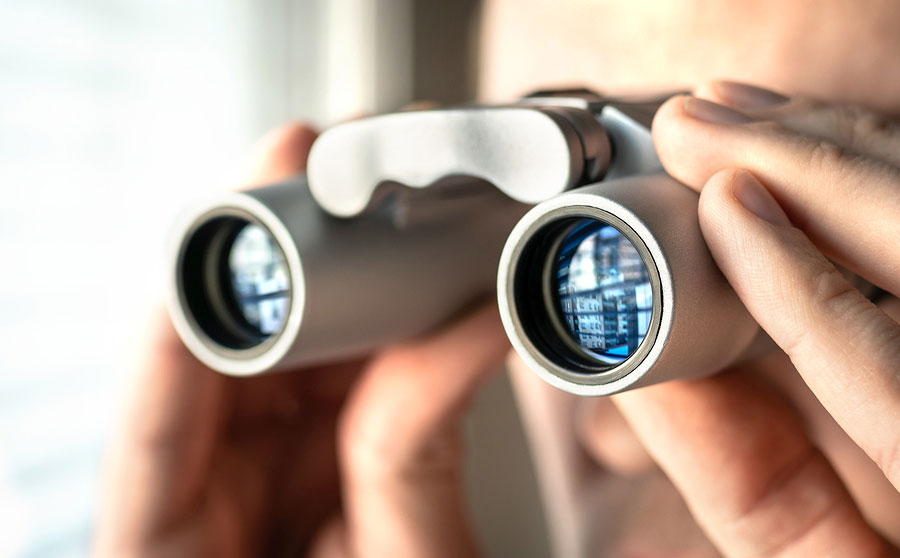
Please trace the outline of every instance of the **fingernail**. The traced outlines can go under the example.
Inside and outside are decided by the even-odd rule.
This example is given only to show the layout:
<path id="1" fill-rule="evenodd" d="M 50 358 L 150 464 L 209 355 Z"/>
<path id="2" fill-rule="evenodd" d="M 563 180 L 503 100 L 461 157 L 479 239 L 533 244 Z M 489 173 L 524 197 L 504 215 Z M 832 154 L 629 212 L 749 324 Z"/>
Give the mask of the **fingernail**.
<path id="1" fill-rule="evenodd" d="M 749 172 L 743 170 L 735 179 L 733 187 L 733 195 L 744 207 L 759 217 L 773 224 L 781 226 L 791 226 L 790 220 L 774 198 L 764 186 Z"/>
<path id="2" fill-rule="evenodd" d="M 771 108 L 788 102 L 790 98 L 776 92 L 752 85 L 730 81 L 718 81 L 714 85 L 717 94 L 730 104 L 740 108 L 751 109 Z"/>
<path id="3" fill-rule="evenodd" d="M 702 99 L 690 96 L 685 98 L 684 105 L 684 112 L 689 116 L 702 121 L 715 124 L 742 124 L 753 122 L 754 119 L 742 113 L 728 107 Z"/>

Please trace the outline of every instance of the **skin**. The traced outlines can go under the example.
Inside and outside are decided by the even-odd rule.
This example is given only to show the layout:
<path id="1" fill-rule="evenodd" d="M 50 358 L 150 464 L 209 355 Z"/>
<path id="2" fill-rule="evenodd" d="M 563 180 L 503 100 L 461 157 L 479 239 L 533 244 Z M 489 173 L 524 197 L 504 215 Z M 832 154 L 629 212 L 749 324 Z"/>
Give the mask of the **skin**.
<path id="1" fill-rule="evenodd" d="M 185 349 L 162 311 L 148 333 L 146 350 L 139 360 L 142 371 L 111 461 L 95 545 L 96 556 L 415 556 L 474 556 L 477 548 L 462 507 L 460 427 L 470 396 L 487 377 L 499 371 L 508 346 L 495 306 L 488 303 L 430 336 L 382 349 L 366 359 L 251 378 L 230 378 L 206 368 Z M 249 185 L 275 182 L 302 172 L 315 132 L 299 124 L 276 131 L 262 142 Z"/>
<path id="2" fill-rule="evenodd" d="M 863 104 L 882 112 L 900 114 L 900 67 L 895 58 L 900 49 L 900 7 L 892 0 L 793 0 L 789 2 L 778 0 L 569 0 L 561 3 L 536 0 L 487 0 L 481 24 L 479 84 L 484 99 L 511 99 L 539 87 L 580 85 L 606 92 L 689 90 L 713 80 L 725 78 L 763 85 L 779 91 L 842 103 Z"/>
<path id="3" fill-rule="evenodd" d="M 783 351 L 707 379 L 665 384 L 599 400 L 576 400 L 543 385 L 513 357 L 509 362 L 526 425 L 531 435 L 556 550 L 560 556 L 610 555 L 875 556 L 893 553 L 900 536 L 900 441 L 896 424 L 900 423 L 900 305 L 892 296 L 873 306 L 835 271 L 825 256 L 897 295 L 900 260 L 888 239 L 899 237 L 900 127 L 883 115 L 900 112 L 899 35 L 900 11 L 890 2 L 870 2 L 863 10 L 833 2 L 650 2 L 575 1 L 565 4 L 499 0 L 486 4 L 484 32 L 484 96 L 505 99 L 547 82 L 582 83 L 619 91 L 695 85 L 715 76 L 742 77 L 792 95 L 779 105 L 755 106 L 728 84 L 703 84 L 695 93 L 717 103 L 717 109 L 680 97 L 667 102 L 654 123 L 654 140 L 668 173 L 701 192 L 700 223 L 714 258 L 743 301 Z M 478 552 L 460 497 L 461 453 L 458 428 L 470 396 L 500 363 L 507 347 L 494 310 L 488 306 L 425 338 L 385 349 L 365 360 L 253 379 L 226 378 L 201 366 L 182 347 L 164 317 L 151 329 L 141 382 L 114 457 L 96 544 L 98 556 L 159 555 L 467 556 Z M 265 141 L 250 185 L 271 182 L 302 171 L 313 132 L 294 125 Z M 612 500 L 616 515 L 603 514 Z"/>
<path id="4" fill-rule="evenodd" d="M 807 387 L 845 433 L 871 460 L 867 473 L 887 479 L 881 504 L 895 510 L 900 479 L 897 430 L 883 427 L 900 421 L 900 327 L 893 316 L 869 302 L 837 271 L 826 255 L 895 294 L 900 292 L 897 276 L 900 260 L 885 251 L 881 240 L 896 234 L 900 203 L 895 193 L 900 181 L 897 152 L 900 136 L 896 127 L 882 131 L 889 121 L 851 107 L 793 99 L 771 108 L 742 107 L 747 119 L 723 121 L 721 104 L 715 119 L 695 107 L 703 101 L 676 97 L 664 106 L 654 125 L 655 140 L 669 173 L 701 190 L 700 223 L 714 258 L 751 313 L 787 355 Z M 876 555 L 883 551 L 880 538 L 868 525 L 824 452 L 838 448 L 818 447 L 803 422 L 800 406 L 773 399 L 750 378 L 738 380 L 726 375 L 695 383 L 679 383 L 616 398 L 616 403 L 642 440 L 685 497 L 698 520 L 722 551 L 737 555 L 815 554 L 822 553 Z M 711 87 L 720 101 L 743 106 L 725 83 Z M 677 432 L 697 451 L 685 459 L 686 449 L 670 447 Z M 650 426 L 650 416 L 661 411 L 674 430 Z M 677 419 L 676 408 L 690 408 L 702 421 Z M 708 146 L 702 156 L 684 155 L 692 142 Z M 868 228 L 847 215 L 872 215 Z M 719 482 L 705 479 L 719 461 Z M 895 520 L 883 524 L 895 538 L 899 530 Z M 717 421 L 713 433 L 703 420 Z"/>
<path id="5" fill-rule="evenodd" d="M 514 359 L 512 363 L 522 409 L 536 447 L 535 456 L 543 482 L 560 485 L 560 477 L 575 480 L 544 497 L 557 516 L 572 518 L 569 525 L 553 525 L 559 555 L 592 555 L 599 547 L 626 556 L 635 544 L 666 555 L 683 551 L 682 543 L 656 536 L 652 511 L 632 530 L 624 528 L 598 542 L 590 536 L 597 528 L 579 512 L 591 509 L 590 487 L 611 473 L 652 483 L 656 463 L 669 476 L 707 536 L 725 555 L 878 555 L 894 551 L 900 534 L 896 428 L 900 403 L 899 302 L 889 295 L 872 304 L 849 284 L 824 255 L 897 294 L 898 259 L 882 240 L 897 234 L 900 129 L 895 121 L 855 107 L 788 97 L 771 106 L 755 106 L 733 93 L 741 86 L 714 82 L 697 91 L 722 105 L 679 96 L 664 105 L 654 123 L 654 136 L 660 157 L 672 175 L 701 192 L 699 216 L 704 236 L 717 263 L 755 318 L 784 350 L 699 382 L 674 382 L 604 399 L 575 401 L 570 412 L 578 429 L 533 427 L 560 402 L 548 403 L 548 390 Z M 593 467 L 576 460 L 550 462 L 540 448 L 559 445 L 571 437 L 592 459 Z M 740 201 L 747 180 L 758 186 L 746 206 Z M 690 554 L 704 554 L 710 550 L 698 541 Z M 687 523 L 682 516 L 668 515 L 664 522 Z M 617 514 L 631 507 L 631 502 L 615 503 Z M 847 219 L 847 215 L 873 215 L 872 220 Z M 685 534 L 697 528 L 685 523 Z"/>
<path id="6" fill-rule="evenodd" d="M 884 234 L 857 234 L 868 226 L 893 224 L 900 213 L 896 205 L 897 125 L 889 116 L 900 114 L 896 26 L 900 11 L 893 3 L 794 2 L 604 1 L 545 2 L 494 0 L 486 5 L 482 34 L 482 93 L 487 97 L 515 95 L 534 88 L 534 83 L 583 84 L 612 93 L 685 89 L 762 121 L 756 127 L 794 130 L 807 143 L 829 154 L 852 150 L 883 171 L 882 185 L 849 179 L 855 168 L 809 179 L 808 152 L 783 150 L 771 137 L 759 138 L 758 152 L 728 140 L 728 126 L 701 125 L 670 104 L 657 116 L 653 136 L 667 170 L 695 190 L 725 182 L 703 194 L 700 216 L 708 244 L 735 288 L 752 255 L 765 255 L 754 231 L 743 245 L 724 233 L 735 229 L 724 208 L 706 213 L 704 208 L 728 206 L 707 201 L 728 198 L 733 177 L 749 168 L 785 207 L 798 232 L 811 238 L 810 252 L 820 251 L 885 287 L 895 269 L 873 270 L 864 262 L 896 262 Z M 731 434 L 738 441 L 753 435 L 761 451 L 738 462 L 751 465 L 732 484 L 710 482 L 723 476 L 714 463 L 716 443 L 735 451 L 728 435 L 716 440 L 703 426 L 727 419 L 728 393 L 751 390 L 746 385 L 722 390 L 708 389 L 704 398 L 691 397 L 706 384 L 669 384 L 609 399 L 577 400 L 546 388 L 514 357 L 509 363 L 547 505 L 555 554 L 562 556 L 709 555 L 717 551 L 695 538 L 709 536 L 725 554 L 774 554 L 779 548 L 764 550 L 726 546 L 729 537 L 717 540 L 693 494 L 705 485 L 729 492 L 761 480 L 752 474 L 780 440 L 742 418 Z M 848 433 L 854 424 L 891 424 L 890 414 L 876 419 L 858 410 L 871 405 L 866 400 L 840 422 L 813 386 L 816 374 L 797 374 L 796 357 L 781 352 L 716 377 L 741 377 L 762 394 L 758 399 L 780 401 L 782 405 L 733 401 L 737 409 L 767 408 L 772 416 L 793 417 L 794 448 L 817 447 L 855 500 L 868 524 L 896 544 L 900 541 L 900 497 L 873 459 L 891 449 L 866 454 Z M 624 522 L 610 534 L 591 518 L 627 515 L 642 504 L 610 496 L 609 477 L 624 479 L 665 499 L 668 493 L 656 481 L 659 467 L 670 476 L 703 528 L 702 533 L 686 513 L 658 513 L 654 507 L 645 508 L 638 523 Z M 760 285 L 782 284 L 795 260 L 787 259 L 776 266 L 769 260 L 740 293 L 749 307 L 754 298 L 766 302 L 758 314 L 777 316 L 784 312 L 777 299 Z M 709 82 L 726 75 L 790 94 L 792 101 L 769 107 L 742 104 L 728 85 Z M 840 366 L 831 361 L 819 369 L 828 377 L 860 368 L 844 354 Z M 895 322 L 899 314 L 897 299 L 885 297 L 878 304 Z M 683 536 L 675 541 L 659 532 L 658 525 L 678 525 Z M 683 454 L 705 457 L 674 468 L 670 463 Z M 819 220 L 823 206 L 832 206 L 834 216 L 827 224 Z M 847 331 L 840 338 L 822 342 L 845 347 Z M 781 550 L 806 556 L 786 540 Z M 704 419 L 688 424 L 675 418 L 695 415 Z M 888 378 L 896 361 L 888 358 L 884 367 Z M 795 190 L 807 192 L 802 199 L 784 195 Z M 850 202 L 860 198 L 870 201 L 866 209 Z M 711 226 L 714 218 L 727 219 L 728 226 Z M 840 169 L 855 157 L 839 157 Z M 848 248 L 871 247 L 857 255 Z M 548 456 L 548 448 L 569 450 Z M 862 546 L 848 555 L 864 555 Z M 554 412 L 562 417 L 546 420 Z"/>

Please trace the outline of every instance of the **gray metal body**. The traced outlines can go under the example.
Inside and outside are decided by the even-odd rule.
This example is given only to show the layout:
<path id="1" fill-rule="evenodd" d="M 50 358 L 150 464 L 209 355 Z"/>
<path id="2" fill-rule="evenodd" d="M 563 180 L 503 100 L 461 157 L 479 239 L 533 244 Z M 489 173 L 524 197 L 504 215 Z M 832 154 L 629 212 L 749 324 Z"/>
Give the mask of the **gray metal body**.
<path id="1" fill-rule="evenodd" d="M 226 374 L 249 375 L 360 355 L 380 345 L 426 332 L 444 322 L 480 296 L 491 295 L 496 279 L 496 263 L 508 232 L 527 208 L 490 188 L 481 188 L 480 194 L 455 197 L 449 189 L 440 197 L 398 199 L 386 203 L 381 209 L 353 219 L 339 219 L 324 212 L 311 197 L 303 178 L 290 182 L 217 197 L 186 213 L 175 231 L 169 307 L 176 329 L 191 351 L 207 365 Z M 288 321 L 281 332 L 256 347 L 236 350 L 221 345 L 208 336 L 188 309 L 180 281 L 185 238 L 212 213 L 252 218 L 270 231 L 284 251 L 290 274 L 292 293 Z"/>
<path id="2" fill-rule="evenodd" d="M 546 200 L 529 211 L 511 233 L 500 261 L 497 289 L 501 315 L 507 333 L 518 355 L 542 378 L 558 388 L 578 395 L 601 396 L 670 380 L 704 377 L 754 354 L 773 348 L 716 266 L 702 236 L 697 217 L 699 194 L 666 175 L 655 153 L 650 128 L 656 106 L 653 102 L 642 105 L 610 103 L 598 111 L 598 118 L 611 138 L 614 154 L 603 180 Z M 636 353 L 624 362 L 602 373 L 592 373 L 553 359 L 535 343 L 521 317 L 516 304 L 516 269 L 530 238 L 550 222 L 573 216 L 593 217 L 610 222 L 626 234 L 642 256 L 652 278 L 654 293 L 652 327 Z"/>
<path id="3" fill-rule="evenodd" d="M 498 279 L 498 296 L 503 323 L 515 349 L 527 364 L 546 381 L 563 390 L 580 395 L 607 395 L 668 380 L 694 378 L 709 375 L 740 359 L 752 346 L 760 329 L 714 263 L 702 236 L 697 218 L 698 194 L 664 174 L 650 174 L 617 179 L 588 186 L 556 197 L 533 208 L 514 229 L 501 257 Z M 547 223 L 574 215 L 598 218 L 614 224 L 635 244 L 649 268 L 653 286 L 653 326 L 637 352 L 623 363 L 603 373 L 588 373 L 556 361 L 537 345 L 522 320 L 517 298 L 515 277 L 522 253 L 532 235 Z"/>
<path id="4" fill-rule="evenodd" d="M 572 188 L 604 172 L 611 151 L 607 134 L 590 113 L 564 106 L 541 107 L 529 106 L 473 107 L 392 114 L 351 122 L 327 130 L 315 142 L 308 161 L 308 179 L 213 197 L 185 212 L 172 235 L 169 307 L 175 326 L 187 346 L 205 364 L 227 374 L 250 375 L 359 355 L 387 343 L 421 334 L 441 324 L 478 297 L 493 294 L 500 251 L 511 229 L 532 203 Z M 185 248 L 200 227 L 225 215 L 264 225 L 284 251 L 290 276 L 292 293 L 289 316 L 281 332 L 252 347 L 229 347 L 204 331 L 202 316 L 194 316 L 185 296 Z"/>
<path id="5" fill-rule="evenodd" d="M 424 190 L 440 187 L 444 178 L 460 176 L 477 177 L 518 202 L 534 204 L 584 183 L 585 174 L 594 179 L 605 168 L 611 153 L 607 136 L 590 113 L 565 107 L 504 106 L 498 107 L 474 106 L 381 115 L 341 125 L 327 131 L 312 146 L 308 168 L 310 187 L 315 198 L 326 211 L 339 217 L 352 217 L 362 214 L 379 203 L 387 193 L 411 189 Z"/>
<path id="6" fill-rule="evenodd" d="M 510 106 L 477 106 L 384 115 L 340 125 L 325 132 L 314 144 L 308 164 L 308 183 L 303 179 L 210 199 L 185 213 L 173 234 L 170 309 L 176 328 L 188 347 L 208 366 L 228 374 L 249 375 L 349 357 L 435 328 L 475 299 L 497 288 L 502 319 L 515 349 L 536 372 L 558 388 L 584 395 L 603 395 L 671 379 L 702 376 L 714 372 L 747 354 L 760 330 L 716 268 L 701 235 L 697 219 L 698 195 L 664 174 L 653 146 L 649 125 L 660 102 L 617 102 L 580 91 L 533 96 Z M 626 232 L 649 267 L 654 289 L 653 326 L 636 353 L 622 364 L 601 373 L 589 373 L 552 360 L 533 341 L 517 307 L 516 270 L 531 237 L 547 222 L 574 215 L 603 218 Z M 254 346 L 230 347 L 213 339 L 190 309 L 184 289 L 186 246 L 198 229 L 224 215 L 257 223 L 268 229 L 284 252 L 291 281 L 290 313 L 281 331 Z"/>

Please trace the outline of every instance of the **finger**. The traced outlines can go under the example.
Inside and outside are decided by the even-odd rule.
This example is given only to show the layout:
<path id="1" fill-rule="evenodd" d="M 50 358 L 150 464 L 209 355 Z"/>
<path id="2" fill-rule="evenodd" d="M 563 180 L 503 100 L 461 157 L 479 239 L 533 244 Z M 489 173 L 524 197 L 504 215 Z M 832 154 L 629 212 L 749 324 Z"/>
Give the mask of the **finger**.
<path id="1" fill-rule="evenodd" d="M 168 529 L 189 510 L 199 506 L 210 470 L 216 443 L 227 425 L 224 416 L 229 412 L 226 394 L 228 379 L 203 365 L 183 345 L 165 315 L 160 311 L 149 334 L 150 341 L 140 359 L 141 369 L 121 432 L 110 460 L 109 482 L 104 492 L 103 519 L 96 543 L 99 554 L 119 555 L 146 543 Z M 315 134 L 310 128 L 300 125 L 290 125 L 270 133 L 257 145 L 253 171 L 247 181 L 251 183 L 262 183 L 284 179 L 302 170 Z"/>
<path id="2" fill-rule="evenodd" d="M 305 170 L 310 149 L 318 135 L 313 128 L 305 124 L 294 123 L 286 125 L 271 131 L 258 141 L 253 150 L 250 167 L 245 181 L 249 186 L 254 186 L 277 182 L 293 177 Z"/>
<path id="3" fill-rule="evenodd" d="M 882 539 L 867 525 L 829 463 L 807 438 L 799 419 L 776 394 L 747 375 L 722 374 L 712 378 L 690 382 L 674 382 L 612 396 L 644 444 L 682 494 L 699 523 L 723 553 L 729 556 L 881 556 L 884 552 Z"/>
<path id="4" fill-rule="evenodd" d="M 842 427 L 879 466 L 895 487 L 900 488 L 900 431 L 893 426 L 900 424 L 900 326 L 854 288 L 799 230 L 792 226 L 771 195 L 749 172 L 731 171 L 717 173 L 703 189 L 700 204 L 700 221 L 704 237 L 718 265 L 753 316 L 790 358 L 812 391 Z"/>
<path id="5" fill-rule="evenodd" d="M 900 238 L 900 169 L 882 161 L 859 155 L 838 145 L 793 131 L 773 122 L 755 122 L 750 117 L 723 106 L 694 98 L 675 97 L 661 108 L 654 122 L 654 138 L 658 152 L 668 172 L 683 182 L 699 190 L 713 174 L 723 168 L 744 168 L 750 170 L 766 184 L 794 223 L 828 256 L 891 292 L 900 293 L 900 255 L 888 239 Z"/>
<path id="6" fill-rule="evenodd" d="M 117 438 L 107 475 L 108 483 L 104 491 L 103 516 L 96 540 L 98 555 L 121 555 L 142 547 L 161 534 L 185 511 L 201 505 L 201 493 L 214 451 L 213 442 L 220 433 L 224 408 L 224 378 L 205 367 L 190 354 L 178 338 L 167 317 L 160 312 L 154 328 L 154 337 L 141 361 L 143 370 L 128 404 L 128 415 Z"/>
<path id="7" fill-rule="evenodd" d="M 892 296 L 885 296 L 878 300 L 878 306 L 895 321 L 900 322 L 900 299 Z"/>
<path id="8" fill-rule="evenodd" d="M 401 107 L 400 112 L 406 112 L 413 111 L 432 110 L 439 109 L 442 105 L 438 102 L 430 100 L 416 100 Z"/>
<path id="9" fill-rule="evenodd" d="M 499 371 L 508 344 L 499 321 L 496 305 L 490 304 L 429 338 L 389 348 L 377 356 L 364 372 L 359 384 L 355 386 L 341 418 L 339 447 L 344 483 L 345 510 L 353 553 L 362 556 L 464 556 L 474 554 L 476 546 L 465 517 L 461 484 L 461 421 L 469 400 L 478 387 L 491 373 Z"/>
<path id="10" fill-rule="evenodd" d="M 347 537 L 346 528 L 341 517 L 335 517 L 327 522 L 320 530 L 310 548 L 308 554 L 309 558 L 349 558 L 351 555 L 347 547 Z"/>
<path id="11" fill-rule="evenodd" d="M 160 315 L 154 328 L 153 340 L 143 361 L 146 371 L 138 390 L 138 397 L 134 406 L 134 430 L 141 434 L 132 438 L 149 450 L 158 451 L 160 457 L 171 458 L 178 468 L 186 466 L 182 458 L 199 462 L 203 460 L 179 454 L 180 447 L 200 455 L 208 446 L 220 413 L 221 399 L 227 378 L 213 372 L 194 358 L 177 337 L 167 317 Z M 314 131 L 306 125 L 292 124 L 272 131 L 259 142 L 255 150 L 255 170 L 251 173 L 250 182 L 267 182 L 286 178 L 305 168 L 308 151 L 316 136 Z M 180 475 L 181 482 L 189 483 L 190 475 Z"/>
<path id="12" fill-rule="evenodd" d="M 550 386 L 533 372 L 514 352 L 509 352 L 506 362 L 517 405 L 527 437 L 537 477 L 554 556 L 584 556 L 586 543 L 596 529 L 583 504 L 586 489 L 591 486 L 591 477 L 596 468 L 582 450 L 575 433 L 574 418 L 578 397 Z"/>
<path id="13" fill-rule="evenodd" d="M 900 166 L 900 120 L 853 105 L 832 104 L 804 97 L 790 97 L 751 85 L 729 81 L 717 81 L 704 89 L 704 97 L 735 108 L 757 119 L 776 121 L 790 129 L 835 143 L 852 151 L 889 162 Z"/>
<path id="14" fill-rule="evenodd" d="M 802 419 L 805 430 L 815 446 L 824 454 L 848 490 L 867 522 L 878 532 L 890 539 L 891 544 L 900 544 L 900 495 L 865 452 L 854 442 L 822 405 L 793 366 L 788 356 L 780 350 L 766 356 L 765 361 L 754 366 L 754 370 L 748 371 L 754 379 L 764 382 L 780 394 Z M 891 315 L 880 299 L 878 305 Z"/>
<path id="15" fill-rule="evenodd" d="M 599 465 L 616 474 L 623 475 L 638 475 L 654 469 L 655 465 L 652 459 L 615 406 L 609 398 L 588 398 L 580 400 L 576 421 L 576 430 L 583 446 Z"/>

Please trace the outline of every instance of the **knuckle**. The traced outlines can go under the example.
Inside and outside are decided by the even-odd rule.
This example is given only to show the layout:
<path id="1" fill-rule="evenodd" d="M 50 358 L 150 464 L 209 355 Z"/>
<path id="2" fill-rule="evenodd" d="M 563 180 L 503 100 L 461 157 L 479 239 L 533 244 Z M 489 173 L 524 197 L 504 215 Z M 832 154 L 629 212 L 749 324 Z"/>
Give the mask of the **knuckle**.
<path id="1" fill-rule="evenodd" d="M 796 100 L 793 106 L 796 106 L 798 110 L 802 110 L 813 113 L 818 113 L 829 109 L 831 105 L 815 98 L 806 97 Z"/>
<path id="2" fill-rule="evenodd" d="M 829 110 L 829 107 L 824 103 L 816 99 L 807 97 L 796 97 L 786 104 L 775 108 L 772 113 L 775 119 L 788 125 L 797 124 L 801 124 L 807 121 L 811 118 L 819 118 Z"/>
<path id="3" fill-rule="evenodd" d="M 780 469 L 771 474 L 769 483 L 750 500 L 745 502 L 746 506 L 726 520 L 725 527 L 727 532 L 738 538 L 757 542 L 756 554 L 767 556 L 784 556 L 795 555 L 806 538 L 820 530 L 829 528 L 830 522 L 840 515 L 843 508 L 842 493 L 837 483 L 824 482 L 832 468 L 822 453 L 808 444 L 804 451 L 797 452 L 794 458 L 785 462 Z M 820 496 L 801 508 L 791 504 L 810 490 L 815 490 Z M 796 510 L 789 521 L 778 521 L 772 511 L 789 506 Z"/>
<path id="4" fill-rule="evenodd" d="M 749 127 L 754 128 L 756 132 L 765 137 L 773 137 L 778 138 L 789 134 L 790 132 L 782 123 L 776 120 L 764 120 L 750 124 Z"/>
<path id="5" fill-rule="evenodd" d="M 429 421 L 429 409 L 426 388 L 419 380 L 422 376 L 421 372 L 431 360 L 426 350 L 411 346 L 398 346 L 386 351 L 366 374 L 363 385 L 359 386 L 351 400 L 342 413 L 338 425 L 338 443 L 342 454 L 353 468 L 379 471 L 392 470 L 406 458 L 407 446 L 415 445 L 418 430 Z"/>
<path id="6" fill-rule="evenodd" d="M 896 121 L 883 115 L 870 112 L 856 107 L 851 110 L 852 125 L 850 127 L 850 132 L 851 138 L 854 144 L 868 145 L 874 143 L 880 142 L 895 138 L 900 135 L 900 124 Z"/>
<path id="7" fill-rule="evenodd" d="M 877 113 L 856 105 L 847 105 L 827 108 L 813 114 L 814 122 L 810 123 L 815 132 L 845 147 L 843 162 L 860 162 L 872 159 L 880 160 L 897 165 L 897 150 L 900 145 L 900 121 L 895 117 Z"/>
<path id="8" fill-rule="evenodd" d="M 792 147 L 798 145 L 798 139 L 797 132 L 791 128 L 787 121 L 783 121 L 779 119 L 767 120 L 752 123 L 747 126 L 752 129 L 755 134 L 764 139 L 767 144 L 788 146 Z M 801 143 L 800 145 L 806 147 L 811 150 L 813 146 L 807 146 Z M 801 136 L 800 141 L 807 139 Z"/>
<path id="9" fill-rule="evenodd" d="M 375 376 L 399 380 L 398 376 L 410 376 L 427 367 L 432 359 L 425 348 L 410 343 L 406 343 L 393 346 L 383 350 L 373 368 Z"/>
<path id="10" fill-rule="evenodd" d="M 841 316 L 846 317 L 851 313 L 856 311 L 860 301 L 860 295 L 841 273 L 830 263 L 822 258 L 821 262 L 816 261 L 813 268 L 806 274 L 809 278 L 806 293 L 801 299 L 801 303 L 805 308 L 804 313 L 812 319 L 821 319 L 821 316 Z M 820 340 L 817 336 L 812 334 L 812 329 L 806 326 L 808 320 L 802 320 L 787 340 L 784 349 L 787 354 L 795 356 L 802 352 L 815 351 Z M 815 250 L 810 247 L 810 251 Z"/>
<path id="11" fill-rule="evenodd" d="M 383 470 L 389 468 L 391 463 L 396 460 L 397 449 L 394 435 L 396 422 L 399 418 L 396 413 L 390 413 L 390 407 L 376 409 L 373 405 L 353 406 L 342 415 L 338 425 L 338 442 L 340 453 L 349 467 L 369 470 L 376 469 Z"/>
<path id="12" fill-rule="evenodd" d="M 862 299 L 859 294 L 849 281 L 831 264 L 823 263 L 822 268 L 814 273 L 811 283 L 814 302 L 828 311 L 829 314 L 844 314 L 860 303 Z"/>
<path id="13" fill-rule="evenodd" d="M 845 168 L 852 160 L 852 156 L 845 147 L 828 140 L 816 139 L 812 139 L 809 146 L 807 166 L 814 172 L 822 173 L 826 176 L 832 176 L 842 173 Z"/>

